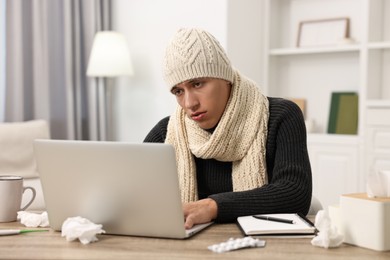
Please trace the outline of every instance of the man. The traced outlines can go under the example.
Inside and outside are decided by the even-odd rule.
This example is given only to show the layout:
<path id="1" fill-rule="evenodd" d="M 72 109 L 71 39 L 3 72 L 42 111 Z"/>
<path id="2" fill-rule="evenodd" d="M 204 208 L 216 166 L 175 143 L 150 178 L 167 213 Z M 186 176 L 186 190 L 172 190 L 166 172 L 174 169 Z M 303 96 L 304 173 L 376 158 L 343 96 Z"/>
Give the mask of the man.
<path id="1" fill-rule="evenodd" d="M 167 47 L 164 62 L 164 77 L 171 92 L 176 97 L 178 104 L 176 111 L 172 116 L 162 119 L 145 138 L 145 142 L 165 142 L 175 147 L 186 229 L 196 224 L 208 222 L 213 220 L 219 222 L 234 222 L 238 216 L 256 214 L 299 212 L 306 215 L 309 210 L 312 192 L 311 170 L 307 149 L 305 124 L 301 110 L 293 102 L 279 98 L 267 98 L 260 91 L 257 85 L 233 68 L 225 52 L 217 40 L 209 33 L 203 30 L 190 28 L 179 30 Z"/>

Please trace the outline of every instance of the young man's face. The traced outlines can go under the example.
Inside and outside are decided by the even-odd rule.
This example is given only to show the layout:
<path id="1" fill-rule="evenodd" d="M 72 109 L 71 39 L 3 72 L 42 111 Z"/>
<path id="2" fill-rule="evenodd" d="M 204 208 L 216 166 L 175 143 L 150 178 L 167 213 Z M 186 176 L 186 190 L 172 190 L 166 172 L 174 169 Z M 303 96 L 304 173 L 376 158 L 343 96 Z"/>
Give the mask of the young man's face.
<path id="1" fill-rule="evenodd" d="M 224 111 L 230 95 L 231 87 L 230 83 L 225 80 L 213 78 L 200 78 L 191 80 L 180 83 L 172 88 L 171 92 L 176 96 L 178 103 L 184 110 L 189 118 L 193 120 L 203 129 L 210 129 L 216 126 L 220 119 Z"/>

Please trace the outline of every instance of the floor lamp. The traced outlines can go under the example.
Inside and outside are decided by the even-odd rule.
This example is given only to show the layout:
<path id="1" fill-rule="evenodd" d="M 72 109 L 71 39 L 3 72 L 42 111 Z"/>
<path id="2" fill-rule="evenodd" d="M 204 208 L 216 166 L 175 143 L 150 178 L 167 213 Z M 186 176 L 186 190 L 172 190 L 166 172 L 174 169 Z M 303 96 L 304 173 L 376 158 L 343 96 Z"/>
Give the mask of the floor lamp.
<path id="1" fill-rule="evenodd" d="M 96 33 L 93 43 L 89 60 L 87 71 L 87 76 L 96 78 L 96 94 L 97 98 L 96 102 L 97 122 L 97 136 L 98 140 L 104 141 L 112 138 L 109 133 L 110 128 L 109 123 L 111 121 L 112 107 L 110 94 L 113 83 L 114 77 L 127 75 L 128 76 L 133 76 L 133 71 L 128 44 L 124 35 L 113 31 L 101 31 Z"/>

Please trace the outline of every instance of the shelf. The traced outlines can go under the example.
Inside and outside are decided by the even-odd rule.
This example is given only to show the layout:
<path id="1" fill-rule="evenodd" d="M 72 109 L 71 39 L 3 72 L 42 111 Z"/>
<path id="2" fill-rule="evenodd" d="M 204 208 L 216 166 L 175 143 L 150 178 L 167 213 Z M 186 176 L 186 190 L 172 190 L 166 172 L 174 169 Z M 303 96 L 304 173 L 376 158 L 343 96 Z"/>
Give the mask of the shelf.
<path id="1" fill-rule="evenodd" d="M 331 134 L 309 133 L 307 137 L 308 143 L 312 144 L 316 144 L 335 145 L 333 144 L 340 145 L 357 145 L 359 141 L 359 139 L 358 135 L 351 135 Z"/>
<path id="2" fill-rule="evenodd" d="M 360 45 L 355 44 L 355 45 L 340 46 L 324 47 L 318 47 L 296 48 L 290 48 L 270 49 L 269 54 L 274 56 L 291 55 L 313 54 L 331 53 L 346 52 L 356 52 L 360 50 Z"/>
<path id="3" fill-rule="evenodd" d="M 362 45 L 356 44 L 352 45 L 340 46 L 321 47 L 317 47 L 295 48 L 282 48 L 270 49 L 269 54 L 274 56 L 291 55 L 313 54 L 330 53 L 345 52 L 349 52 L 360 51 Z M 376 42 L 368 43 L 367 46 L 368 49 L 390 49 L 390 42 L 385 41 L 387 42 Z"/>
<path id="4" fill-rule="evenodd" d="M 264 85 L 272 96 L 291 97 L 305 99 L 305 118 L 314 122 L 313 132 L 307 134 L 307 141 L 312 169 L 314 193 L 321 201 L 330 202 L 329 197 L 333 196 L 336 201 L 340 194 L 364 189 L 365 177 L 372 167 L 375 160 L 382 160 L 372 152 L 377 151 L 382 147 L 370 134 L 373 128 L 382 125 L 389 116 L 390 98 L 390 0 L 314 0 L 266 0 L 268 11 L 265 16 L 265 62 Z M 331 104 L 331 92 L 357 92 L 359 96 L 358 111 L 358 135 L 327 134 L 327 128 Z M 349 21 L 349 31 L 344 36 L 352 41 L 333 41 L 334 45 L 305 47 L 297 47 L 297 43 L 302 35 L 302 22 L 318 22 L 337 17 L 347 17 Z M 306 36 L 314 43 L 323 36 L 329 37 L 316 29 L 321 26 L 308 30 Z M 380 126 L 381 133 L 377 140 L 388 140 L 390 130 Z M 375 122 L 374 127 L 370 122 Z M 367 158 L 373 158 L 370 162 Z M 372 146 L 371 150 L 366 149 Z M 334 33 L 333 29 L 328 29 Z"/>
<path id="5" fill-rule="evenodd" d="M 390 100 L 368 100 L 366 103 L 366 107 L 369 108 L 390 108 Z"/>
<path id="6" fill-rule="evenodd" d="M 371 42 L 373 43 L 368 43 L 367 45 L 368 49 L 390 49 L 390 42 Z"/>

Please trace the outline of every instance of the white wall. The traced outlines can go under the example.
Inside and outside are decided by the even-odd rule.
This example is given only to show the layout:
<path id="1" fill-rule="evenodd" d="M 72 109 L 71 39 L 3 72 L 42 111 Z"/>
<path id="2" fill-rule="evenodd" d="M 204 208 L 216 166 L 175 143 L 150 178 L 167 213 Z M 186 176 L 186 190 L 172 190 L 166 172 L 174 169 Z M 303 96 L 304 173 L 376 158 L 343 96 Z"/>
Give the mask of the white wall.
<path id="1" fill-rule="evenodd" d="M 253 80 L 264 90 L 263 82 L 264 82 L 262 69 L 263 69 L 264 30 L 264 18 L 263 13 L 265 1 L 261 0 L 229 0 L 228 9 L 228 14 L 227 26 L 228 30 L 227 51 L 230 59 L 232 63 L 240 72 Z"/>
<path id="2" fill-rule="evenodd" d="M 161 63 L 165 48 L 169 40 L 179 27 L 199 27 L 210 31 L 226 49 L 227 41 L 227 0 L 166 0 L 162 1 L 150 0 L 113 0 L 113 29 L 124 34 L 127 38 L 131 52 L 135 75 L 131 78 L 119 78 L 115 87 L 116 95 L 114 111 L 115 133 L 117 141 L 141 142 L 150 130 L 159 120 L 173 112 L 176 105 L 176 100 L 169 92 L 163 80 Z"/>
<path id="3" fill-rule="evenodd" d="M 5 41 L 5 22 L 6 14 L 6 1 L 4 0 L 0 0 L 0 122 L 4 122 L 5 102 L 5 60 L 6 56 L 5 47 L 6 42 Z"/>

